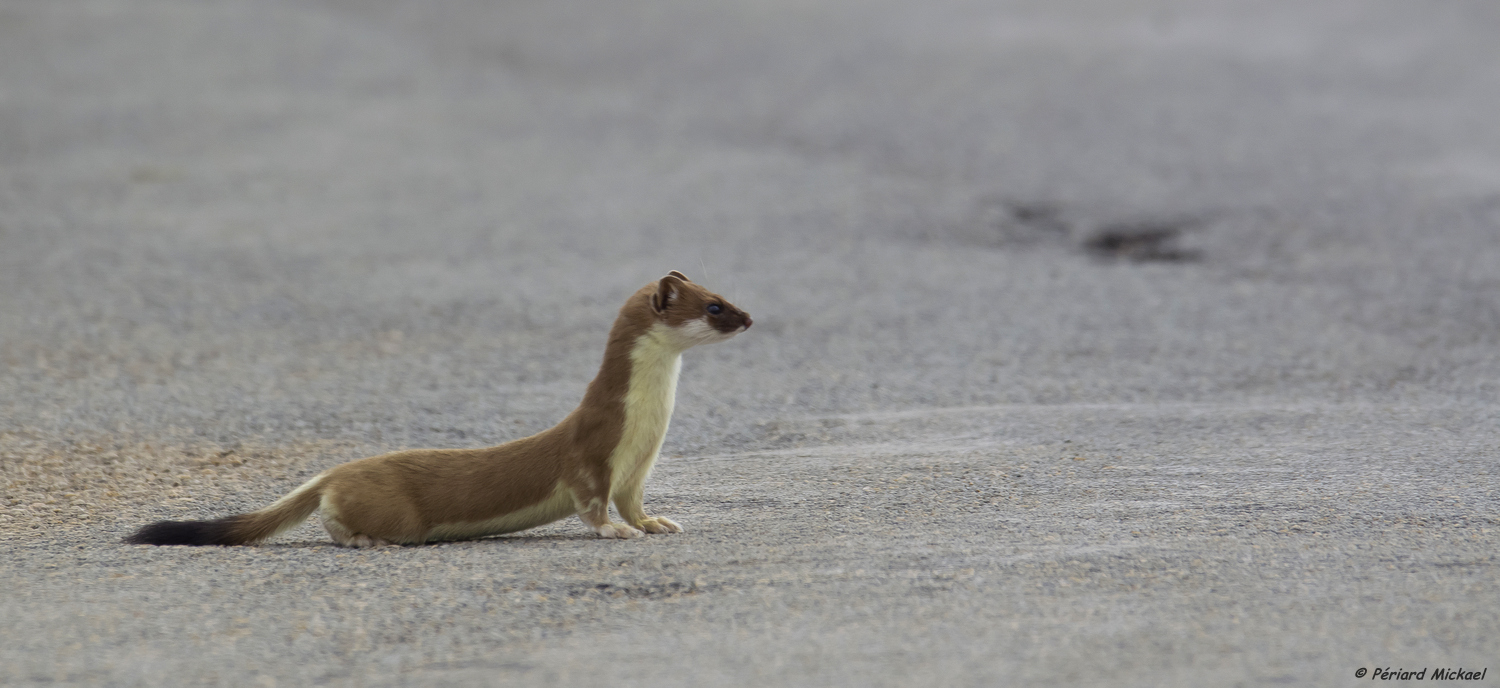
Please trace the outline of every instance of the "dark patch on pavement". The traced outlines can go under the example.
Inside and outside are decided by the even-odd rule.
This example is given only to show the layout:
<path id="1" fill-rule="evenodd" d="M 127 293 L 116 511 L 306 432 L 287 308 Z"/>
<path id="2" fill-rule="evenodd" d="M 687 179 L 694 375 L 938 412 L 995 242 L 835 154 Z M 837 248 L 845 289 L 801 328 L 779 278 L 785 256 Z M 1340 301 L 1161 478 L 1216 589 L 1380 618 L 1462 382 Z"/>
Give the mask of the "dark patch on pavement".
<path id="1" fill-rule="evenodd" d="M 1085 251 L 1102 258 L 1128 260 L 1134 262 L 1191 262 L 1201 260 L 1201 252 L 1177 247 L 1177 240 L 1185 232 L 1202 224 L 1201 220 L 1189 218 L 1132 221 L 1104 224 L 1080 245 Z"/>
<path id="2" fill-rule="evenodd" d="M 716 586 L 703 585 L 696 581 L 688 582 L 672 581 L 663 583 L 649 584 L 624 584 L 602 583 L 574 586 L 570 586 L 566 592 L 567 596 L 576 598 L 588 596 L 639 599 L 662 599 L 707 592 Z"/>
<path id="3" fill-rule="evenodd" d="M 1138 262 L 1191 262 L 1203 259 L 1200 251 L 1183 248 L 1177 243 L 1184 234 L 1203 225 L 1204 219 L 1193 217 L 1157 217 L 1096 223 L 1087 219 L 1088 213 L 1072 213 L 1061 204 L 1048 201 L 1024 201 L 1006 200 L 995 202 L 988 214 L 1000 217 L 992 223 L 1002 245 L 1017 246 L 1053 245 L 1073 248 L 1100 258 Z M 1080 240 L 1079 236 L 1089 226 L 1096 227 Z"/>
<path id="4" fill-rule="evenodd" d="M 1002 201 L 998 203 L 999 219 L 996 223 L 1002 243 L 1028 245 L 1032 244 L 1066 242 L 1071 232 L 1071 225 L 1064 217 L 1062 206 L 1057 204 L 1043 201 L 1032 202 L 1024 201 Z"/>

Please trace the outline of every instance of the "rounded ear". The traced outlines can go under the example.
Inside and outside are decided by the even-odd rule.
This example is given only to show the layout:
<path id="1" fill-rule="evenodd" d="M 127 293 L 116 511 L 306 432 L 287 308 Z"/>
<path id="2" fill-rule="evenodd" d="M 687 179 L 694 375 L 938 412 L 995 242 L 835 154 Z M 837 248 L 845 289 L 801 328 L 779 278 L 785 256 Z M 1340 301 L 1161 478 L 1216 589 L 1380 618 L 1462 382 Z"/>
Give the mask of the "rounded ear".
<path id="1" fill-rule="evenodd" d="M 658 314 L 664 313 L 670 305 L 672 301 L 678 297 L 680 287 L 686 280 L 670 274 L 659 280 L 656 292 L 651 297 L 652 310 Z"/>
<path id="2" fill-rule="evenodd" d="M 668 273 L 669 276 L 674 276 L 678 278 L 684 282 L 691 282 L 683 273 L 673 270 Z"/>

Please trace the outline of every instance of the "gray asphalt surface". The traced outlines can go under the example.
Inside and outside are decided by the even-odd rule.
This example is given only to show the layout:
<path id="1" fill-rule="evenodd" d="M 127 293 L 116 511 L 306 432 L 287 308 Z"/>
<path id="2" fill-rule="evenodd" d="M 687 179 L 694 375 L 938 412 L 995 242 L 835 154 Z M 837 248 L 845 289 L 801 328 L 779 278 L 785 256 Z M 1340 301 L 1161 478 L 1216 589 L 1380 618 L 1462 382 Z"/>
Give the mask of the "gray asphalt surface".
<path id="1" fill-rule="evenodd" d="M 0 2 L 0 640 L 0 683 L 8 685 L 1123 685 L 1354 685 L 1358 668 L 1500 668 L 1500 521 L 1496 471 L 1500 435 L 1500 8 L 1494 2 L 636 2 L 12 0 Z M 724 293 L 756 317 L 746 336 L 687 354 L 676 416 L 646 502 L 689 532 L 628 542 L 599 541 L 573 519 L 512 537 L 414 548 L 339 550 L 312 524 L 261 548 L 133 548 L 118 539 L 150 519 L 213 517 L 260 507 L 335 463 L 400 447 L 489 445 L 545 429 L 573 407 L 596 368 L 612 315 L 627 293 L 672 268 Z"/>

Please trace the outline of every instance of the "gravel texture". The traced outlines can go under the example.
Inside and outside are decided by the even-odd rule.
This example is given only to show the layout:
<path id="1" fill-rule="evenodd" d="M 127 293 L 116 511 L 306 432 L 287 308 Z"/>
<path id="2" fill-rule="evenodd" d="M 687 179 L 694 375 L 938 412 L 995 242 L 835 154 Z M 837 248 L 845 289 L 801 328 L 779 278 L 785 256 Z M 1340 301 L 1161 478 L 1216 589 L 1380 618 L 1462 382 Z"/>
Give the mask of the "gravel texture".
<path id="1" fill-rule="evenodd" d="M 1500 348 L 1500 16 L 1494 3 L 1308 2 L 526 2 L 351 0 L 0 0 L 0 620 L 0 685 L 440 685 L 607 682 L 624 685 L 1353 685 L 1357 668 L 1500 668 Z M 423 547 L 340 550 L 313 522 L 259 548 L 159 548 L 118 544 L 150 519 L 214 517 L 258 508 L 336 463 L 393 449 L 492 445 L 549 427 L 580 399 L 622 298 L 676 268 L 754 314 L 751 332 L 687 354 L 673 427 L 645 499 L 688 533 L 626 542 L 598 540 L 573 519 L 509 537 Z"/>

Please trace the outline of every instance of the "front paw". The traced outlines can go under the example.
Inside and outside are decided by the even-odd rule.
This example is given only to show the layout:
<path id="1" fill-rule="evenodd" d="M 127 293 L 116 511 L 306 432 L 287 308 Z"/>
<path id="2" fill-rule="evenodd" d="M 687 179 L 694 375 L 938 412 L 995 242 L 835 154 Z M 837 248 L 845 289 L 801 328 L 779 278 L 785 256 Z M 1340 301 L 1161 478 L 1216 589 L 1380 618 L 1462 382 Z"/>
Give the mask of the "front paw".
<path id="1" fill-rule="evenodd" d="M 642 531 L 622 523 L 607 523 L 596 528 L 596 533 L 602 537 L 607 538 L 630 539 L 640 537 L 644 535 Z"/>
<path id="2" fill-rule="evenodd" d="M 647 517 L 635 525 L 646 532 L 654 534 L 677 533 L 683 532 L 683 528 L 675 522 L 664 517 Z"/>

